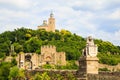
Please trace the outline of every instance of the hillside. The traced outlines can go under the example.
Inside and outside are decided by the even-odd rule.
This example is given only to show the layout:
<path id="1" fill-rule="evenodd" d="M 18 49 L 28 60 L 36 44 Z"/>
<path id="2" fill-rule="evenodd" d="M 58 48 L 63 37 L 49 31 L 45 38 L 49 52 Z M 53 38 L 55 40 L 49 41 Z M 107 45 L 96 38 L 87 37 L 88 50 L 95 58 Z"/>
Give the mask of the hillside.
<path id="1" fill-rule="evenodd" d="M 62 31 L 57 30 L 53 33 L 54 32 L 47 32 L 44 30 L 35 30 L 23 28 L 18 29 L 13 31 L 7 31 L 1 34 L 0 35 L 0 58 L 2 58 L 9 55 L 10 51 L 11 52 L 13 56 L 14 56 L 20 52 L 22 51 L 25 52 L 35 52 L 39 54 L 40 54 L 40 47 L 43 45 L 55 45 L 57 47 L 57 51 L 65 51 L 66 53 L 67 60 L 78 60 L 82 53 L 82 49 L 84 48 L 86 43 L 85 38 L 82 37 L 74 33 L 74 34 L 67 30 L 60 30 Z M 101 40 L 95 39 L 95 43 L 98 45 L 98 49 L 99 53 L 98 56 L 100 60 L 98 61 L 101 63 L 112 65 L 116 65 L 116 64 L 120 63 L 120 46 L 116 46 L 111 43 L 107 41 L 103 41 Z M 14 46 L 14 49 L 11 49 L 11 46 Z"/>

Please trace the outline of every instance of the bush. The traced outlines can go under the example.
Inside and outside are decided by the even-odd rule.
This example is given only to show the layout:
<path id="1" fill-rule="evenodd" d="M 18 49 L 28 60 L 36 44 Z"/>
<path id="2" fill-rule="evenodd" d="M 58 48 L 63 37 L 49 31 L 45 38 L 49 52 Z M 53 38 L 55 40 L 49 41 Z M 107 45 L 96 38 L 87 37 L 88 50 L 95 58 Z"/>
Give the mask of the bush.
<path id="1" fill-rule="evenodd" d="M 44 73 L 40 75 L 39 73 L 35 74 L 35 76 L 33 80 L 50 80 L 50 78 L 48 74 L 46 73 L 48 72 L 44 72 Z"/>
<path id="2" fill-rule="evenodd" d="M 46 64 L 42 66 L 44 67 L 42 68 L 47 69 L 54 69 L 55 68 L 54 65 Z"/>

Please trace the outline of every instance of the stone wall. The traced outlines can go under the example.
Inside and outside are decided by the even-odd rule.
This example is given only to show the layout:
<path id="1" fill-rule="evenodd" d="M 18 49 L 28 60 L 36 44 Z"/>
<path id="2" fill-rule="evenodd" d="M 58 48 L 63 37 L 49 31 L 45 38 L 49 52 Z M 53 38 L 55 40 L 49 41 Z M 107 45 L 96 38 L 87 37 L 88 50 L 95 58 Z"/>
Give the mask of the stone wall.
<path id="1" fill-rule="evenodd" d="M 120 80 L 120 72 L 99 72 L 99 74 L 98 75 L 92 74 L 88 74 L 87 76 L 88 80 Z"/>
<path id="2" fill-rule="evenodd" d="M 30 69 L 34 70 L 35 68 L 39 68 L 39 66 L 42 66 L 46 64 L 57 65 L 66 65 L 66 59 L 65 52 L 58 52 L 56 51 L 56 47 L 52 45 L 44 45 L 46 46 L 42 46 L 41 49 L 41 54 L 40 55 L 35 53 L 22 53 L 18 54 L 16 59 L 17 61 L 18 67 L 21 68 L 26 69 Z"/>
<path id="3" fill-rule="evenodd" d="M 99 72 L 99 74 L 90 74 L 84 75 L 84 77 L 79 76 L 79 74 L 77 74 L 77 70 L 33 70 L 29 71 L 26 71 L 26 77 L 29 79 L 31 79 L 29 78 L 37 73 L 40 73 L 41 74 L 45 72 L 47 72 L 49 76 L 52 76 L 58 74 L 64 77 L 65 80 L 70 80 L 68 76 L 70 74 L 74 76 L 74 78 L 75 76 L 77 80 L 119 80 L 120 78 L 120 72 Z"/>
<path id="4" fill-rule="evenodd" d="M 29 70 L 25 72 L 26 74 L 25 75 L 26 75 L 26 77 L 28 80 L 31 79 L 32 76 L 34 76 L 36 73 L 40 73 L 41 75 L 42 73 L 47 72 L 48 75 L 53 78 L 54 77 L 54 79 L 53 80 L 58 80 L 58 78 L 57 75 L 59 75 L 59 78 L 60 76 L 63 77 L 62 80 L 70 80 L 70 77 L 73 77 L 76 78 L 75 80 L 77 80 L 77 77 L 76 77 L 76 70 Z M 57 78 L 55 79 L 55 78 Z M 52 80 L 52 79 L 51 80 Z"/>
<path id="5" fill-rule="evenodd" d="M 104 64 L 99 64 L 99 68 L 106 68 L 111 71 L 120 71 L 120 62 L 118 65 L 112 66 Z"/>

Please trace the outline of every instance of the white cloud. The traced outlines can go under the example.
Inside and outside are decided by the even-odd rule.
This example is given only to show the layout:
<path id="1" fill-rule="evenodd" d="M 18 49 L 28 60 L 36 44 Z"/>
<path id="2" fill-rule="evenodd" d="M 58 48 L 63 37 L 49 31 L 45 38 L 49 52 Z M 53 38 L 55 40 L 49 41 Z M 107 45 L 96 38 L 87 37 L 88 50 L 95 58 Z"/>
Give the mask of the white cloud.
<path id="1" fill-rule="evenodd" d="M 2 27 L 0 30 L 1 33 L 1 29 L 3 30 L 2 31 L 8 30 L 12 30 L 15 28 L 23 26 L 28 27 L 34 29 L 36 29 L 38 24 L 39 25 L 42 24 L 42 20 L 45 19 L 47 19 L 49 16 L 50 11 L 51 11 L 52 9 L 55 14 L 57 29 L 63 29 L 63 28 L 71 31 L 72 32 L 79 34 L 82 36 L 86 37 L 90 35 L 92 35 L 92 36 L 113 42 L 115 44 L 120 45 L 120 35 L 120 31 L 108 32 L 107 33 L 104 29 L 105 25 L 111 23 L 111 25 L 113 25 L 119 28 L 120 26 L 119 22 L 120 18 L 120 10 L 119 8 L 120 6 L 115 6 L 120 3 L 120 0 L 79 0 L 57 0 L 53 2 L 54 1 L 48 0 L 7 0 L 0 0 L 0 3 L 7 4 L 5 8 L 0 8 L 0 21 L 2 25 L 1 25 Z M 117 20 L 118 22 L 114 23 L 110 22 L 110 20 Z M 9 6 L 11 6 L 11 8 L 6 8 Z M 113 28 L 110 26 L 111 30 Z M 16 9 L 12 9 L 15 8 L 16 6 Z M 29 22 L 26 22 L 27 21 Z"/>
<path id="2" fill-rule="evenodd" d="M 118 40 L 120 42 L 120 30 L 116 32 L 115 33 L 115 38 L 114 39 Z M 120 43 L 119 43 L 119 44 L 120 44 Z"/>
<path id="3" fill-rule="evenodd" d="M 113 19 L 118 20 L 116 19 L 120 20 L 120 8 L 117 9 L 113 11 L 113 12 L 108 15 L 109 20 L 110 19 Z"/>
<path id="4" fill-rule="evenodd" d="M 21 27 L 18 25 L 13 24 L 9 24 L 3 25 L 5 24 L 0 24 L 0 26 L 4 26 L 5 27 L 1 27 L 0 32 L 0 33 L 4 31 L 11 30 L 12 32 L 15 28 L 16 29 Z"/>
<path id="5" fill-rule="evenodd" d="M 8 18 L 10 17 L 13 18 L 26 18 L 31 16 L 31 15 L 25 12 L 21 11 L 16 11 L 18 12 L 6 9 L 1 9 L 0 11 L 0 15 L 1 15 Z"/>
<path id="6" fill-rule="evenodd" d="M 69 7 L 75 7 L 79 9 L 85 10 L 89 10 L 96 11 L 105 10 L 111 7 L 111 9 L 113 5 L 114 6 L 120 4 L 120 0 L 108 0 L 110 1 L 106 0 L 70 0 L 68 4 L 69 4 Z"/>
<path id="7" fill-rule="evenodd" d="M 0 0 L 0 3 L 10 5 L 24 9 L 27 8 L 31 7 L 32 3 L 30 0 Z"/>
<path id="8" fill-rule="evenodd" d="M 100 39 L 111 42 L 116 45 L 120 45 L 120 30 L 116 31 L 115 33 L 111 33 L 103 31 L 97 30 L 96 32 L 92 33 L 93 37 L 98 38 L 96 39 Z"/>

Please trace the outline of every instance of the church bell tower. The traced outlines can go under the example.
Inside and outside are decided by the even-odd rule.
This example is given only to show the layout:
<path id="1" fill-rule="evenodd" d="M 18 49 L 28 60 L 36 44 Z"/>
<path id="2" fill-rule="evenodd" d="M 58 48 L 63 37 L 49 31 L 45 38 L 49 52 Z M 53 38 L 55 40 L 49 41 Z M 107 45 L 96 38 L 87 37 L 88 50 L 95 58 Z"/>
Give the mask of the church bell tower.
<path id="1" fill-rule="evenodd" d="M 47 30 L 55 32 L 55 20 L 54 15 L 51 11 L 50 18 L 48 19 L 48 23 L 49 29 Z"/>

